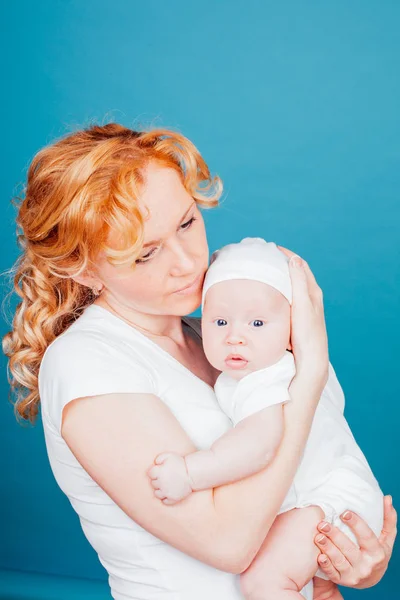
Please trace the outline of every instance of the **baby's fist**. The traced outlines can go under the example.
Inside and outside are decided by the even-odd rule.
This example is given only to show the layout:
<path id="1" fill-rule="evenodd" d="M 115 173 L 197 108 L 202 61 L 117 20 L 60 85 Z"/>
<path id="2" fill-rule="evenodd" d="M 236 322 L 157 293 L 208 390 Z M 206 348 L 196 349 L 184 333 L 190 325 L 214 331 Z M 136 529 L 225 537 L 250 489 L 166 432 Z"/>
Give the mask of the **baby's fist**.
<path id="1" fill-rule="evenodd" d="M 164 502 L 164 504 L 172 505 L 187 497 L 192 492 L 192 488 L 189 476 L 187 470 L 185 460 L 182 456 L 174 453 L 162 453 L 155 458 L 155 465 L 148 472 L 154 491 L 155 496 Z"/>

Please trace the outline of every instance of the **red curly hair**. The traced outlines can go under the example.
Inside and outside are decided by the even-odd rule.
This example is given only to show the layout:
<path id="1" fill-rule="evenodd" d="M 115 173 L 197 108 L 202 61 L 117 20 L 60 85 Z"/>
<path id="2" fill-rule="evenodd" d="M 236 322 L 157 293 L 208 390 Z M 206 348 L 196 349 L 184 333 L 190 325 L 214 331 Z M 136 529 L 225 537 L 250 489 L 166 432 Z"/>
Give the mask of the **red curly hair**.
<path id="1" fill-rule="evenodd" d="M 112 264 L 119 265 L 134 261 L 141 251 L 143 243 L 143 216 L 139 210 L 137 201 L 144 182 L 144 169 L 151 160 L 179 172 L 182 183 L 198 204 L 204 207 L 216 207 L 222 191 L 222 183 L 218 176 L 211 177 L 208 167 L 193 143 L 179 133 L 164 128 L 138 132 L 115 123 L 102 126 L 92 126 L 69 135 L 39 151 L 30 165 L 24 195 L 18 200 L 17 239 L 22 251 L 12 270 L 14 283 L 13 289 L 22 300 L 16 308 L 11 330 L 3 337 L 3 351 L 9 357 L 8 374 L 12 394 L 16 396 L 14 408 L 17 419 L 35 422 L 39 410 L 38 373 L 42 357 L 49 344 L 73 322 L 94 299 L 93 291 L 71 279 L 90 268 L 101 250 Z M 109 231 L 117 232 L 120 243 L 118 249 L 110 247 L 107 242 Z"/>

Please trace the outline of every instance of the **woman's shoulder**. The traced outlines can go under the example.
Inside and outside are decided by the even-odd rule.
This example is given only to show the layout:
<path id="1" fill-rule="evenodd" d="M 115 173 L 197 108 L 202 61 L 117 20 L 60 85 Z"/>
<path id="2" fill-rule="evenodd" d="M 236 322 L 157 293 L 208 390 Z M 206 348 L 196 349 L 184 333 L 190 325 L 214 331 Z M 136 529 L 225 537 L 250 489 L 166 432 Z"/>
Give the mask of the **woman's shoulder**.
<path id="1" fill-rule="evenodd" d="M 80 321 L 82 317 L 80 317 L 53 340 L 48 346 L 42 358 L 41 365 L 41 369 L 46 363 L 51 363 L 53 368 L 62 362 L 70 360 L 77 361 L 89 356 L 92 351 L 96 351 L 97 354 L 102 351 L 106 351 L 108 344 L 107 340 L 104 335 L 104 332 L 93 327 L 84 326 Z"/>
<path id="2" fill-rule="evenodd" d="M 49 345 L 41 361 L 38 377 L 39 394 L 43 408 L 52 423 L 59 429 L 63 407 L 72 399 L 116 393 L 156 393 L 156 384 L 148 362 L 140 352 L 140 348 L 127 350 L 123 340 L 111 331 L 91 327 L 87 321 L 85 324 L 76 322 Z"/>
<path id="3" fill-rule="evenodd" d="M 108 319 L 109 312 L 102 310 L 98 310 L 97 306 L 91 305 L 64 331 L 59 335 L 49 344 L 43 357 L 43 360 L 57 360 L 61 356 L 65 359 L 70 356 L 74 360 L 90 356 L 93 351 L 98 358 L 101 354 L 105 354 L 111 361 L 113 357 L 121 359 L 125 353 L 124 342 L 127 336 L 127 332 L 120 322 L 113 317 Z M 134 339 L 138 346 L 138 356 L 140 355 L 139 344 L 139 340 Z M 135 344 L 132 344 L 134 350 Z"/>
<path id="4" fill-rule="evenodd" d="M 78 373 L 83 377 L 87 378 L 114 373 L 126 378 L 132 370 L 148 371 L 150 377 L 149 362 L 140 344 L 140 340 L 129 340 L 129 345 L 124 337 L 124 333 L 104 328 L 91 327 L 87 325 L 79 326 L 75 323 L 54 339 L 47 348 L 42 358 L 39 371 L 39 382 L 44 376 L 48 379 L 61 379 L 75 377 Z"/>

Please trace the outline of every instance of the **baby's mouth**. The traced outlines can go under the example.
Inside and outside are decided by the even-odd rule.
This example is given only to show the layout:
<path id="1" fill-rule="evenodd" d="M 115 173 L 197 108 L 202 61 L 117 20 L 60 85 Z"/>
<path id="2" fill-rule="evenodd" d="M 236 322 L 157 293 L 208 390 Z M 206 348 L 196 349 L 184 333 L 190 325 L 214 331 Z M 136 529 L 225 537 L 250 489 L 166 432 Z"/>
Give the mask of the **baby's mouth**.
<path id="1" fill-rule="evenodd" d="M 247 360 L 242 356 L 238 354 L 229 354 L 225 360 L 225 364 L 226 364 L 228 368 L 235 369 L 242 369 L 246 367 L 248 363 L 248 360 Z"/>

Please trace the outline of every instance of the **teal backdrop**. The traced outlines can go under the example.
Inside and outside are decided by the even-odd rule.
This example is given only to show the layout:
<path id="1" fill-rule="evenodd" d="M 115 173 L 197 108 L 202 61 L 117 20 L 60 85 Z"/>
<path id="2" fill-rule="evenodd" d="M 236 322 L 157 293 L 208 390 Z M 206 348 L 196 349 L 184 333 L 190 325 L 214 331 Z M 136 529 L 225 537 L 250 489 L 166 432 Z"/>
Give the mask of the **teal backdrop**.
<path id="1" fill-rule="evenodd" d="M 346 415 L 355 436 L 366 455 L 385 493 L 393 494 L 395 506 L 400 509 L 399 456 L 399 338 L 400 254 L 399 250 L 400 128 L 400 4 L 394 1 L 340 0 L 333 2 L 304 1 L 225 1 L 44 0 L 37 2 L 17 0 L 2 4 L 1 41 L 3 62 L 2 91 L 1 247 L 0 270 L 4 275 L 18 255 L 15 239 L 15 212 L 9 200 L 20 191 L 28 165 L 36 151 L 55 138 L 87 124 L 115 120 L 132 127 L 159 125 L 178 129 L 197 145 L 213 172 L 220 174 L 226 186 L 221 207 L 206 213 L 210 250 L 247 236 L 261 236 L 292 249 L 308 260 L 324 292 L 331 358 L 347 397 Z M 40 419 L 35 427 L 17 425 L 8 396 L 5 356 L 1 361 L 0 447 L 2 460 L 1 479 L 0 568 L 105 580 L 105 572 L 81 531 L 77 516 L 53 479 L 47 459 Z M 396 573 L 400 567 L 399 550 L 395 551 L 388 573 L 377 587 L 364 591 L 344 590 L 345 598 L 392 600 L 399 597 Z M 2 297 L 7 293 L 7 276 L 2 276 Z M 4 315 L 1 334 L 10 329 Z"/>

